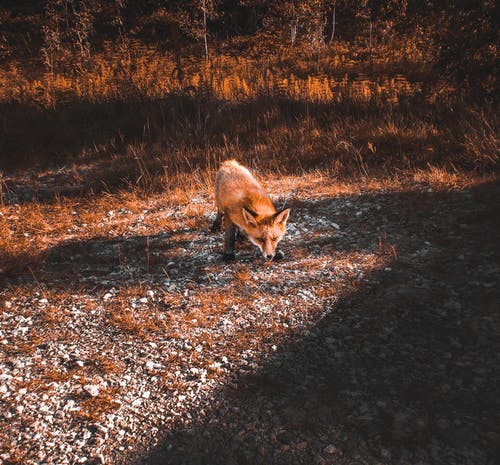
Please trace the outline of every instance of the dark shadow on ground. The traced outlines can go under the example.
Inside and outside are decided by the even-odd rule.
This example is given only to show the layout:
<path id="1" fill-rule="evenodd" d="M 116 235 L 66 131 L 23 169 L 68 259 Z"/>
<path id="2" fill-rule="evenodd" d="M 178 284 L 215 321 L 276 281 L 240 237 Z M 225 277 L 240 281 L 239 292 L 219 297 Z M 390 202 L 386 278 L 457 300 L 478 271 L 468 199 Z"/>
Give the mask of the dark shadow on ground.
<path id="1" fill-rule="evenodd" d="M 112 239 L 99 237 L 86 240 L 70 240 L 45 251 L 38 256 L 30 257 L 21 255 L 14 257 L 4 257 L 4 262 L 11 262 L 15 268 L 10 272 L 6 269 L 1 277 L 4 285 L 32 284 L 37 283 L 52 289 L 67 289 L 71 286 L 75 289 L 87 288 L 99 292 L 113 286 L 117 288 L 146 281 L 158 285 L 164 281 L 169 268 L 168 263 L 174 264 L 175 279 L 180 281 L 188 279 L 198 281 L 203 279 L 202 267 L 206 262 L 196 257 L 186 257 L 186 249 L 202 243 L 204 239 L 203 232 L 186 229 L 180 233 L 167 233 L 155 235 L 134 236 Z M 193 238 L 193 233 L 199 237 Z"/>
<path id="2" fill-rule="evenodd" d="M 343 297 L 308 335 L 291 340 L 257 370 L 246 374 L 235 373 L 233 382 L 217 392 L 204 412 L 192 412 L 195 424 L 181 425 L 166 432 L 162 447 L 136 463 L 152 465 L 169 464 L 249 464 L 374 463 L 493 464 L 499 461 L 500 322 L 498 313 L 500 252 L 498 207 L 500 199 L 500 185 L 488 184 L 469 191 L 445 193 L 397 194 L 363 202 L 388 206 L 370 218 L 353 218 L 349 226 L 360 235 L 346 245 L 341 238 L 330 244 L 311 240 L 310 251 L 319 255 L 359 243 L 361 248 L 384 228 L 389 240 L 396 244 L 398 253 L 389 270 L 373 272 L 357 292 Z M 331 202 L 320 201 L 302 206 L 323 215 L 333 206 Z M 359 229 L 361 221 L 366 225 L 364 231 Z"/>

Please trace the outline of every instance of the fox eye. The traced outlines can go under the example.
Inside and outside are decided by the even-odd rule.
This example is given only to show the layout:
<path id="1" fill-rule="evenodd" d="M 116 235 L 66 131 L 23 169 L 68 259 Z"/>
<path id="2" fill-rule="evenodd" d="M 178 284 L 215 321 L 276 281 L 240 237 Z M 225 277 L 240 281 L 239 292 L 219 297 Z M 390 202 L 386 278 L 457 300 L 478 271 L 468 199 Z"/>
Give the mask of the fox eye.
<path id="1" fill-rule="evenodd" d="M 274 236 L 272 238 L 271 236 L 271 241 L 276 242 L 278 238 Z"/>

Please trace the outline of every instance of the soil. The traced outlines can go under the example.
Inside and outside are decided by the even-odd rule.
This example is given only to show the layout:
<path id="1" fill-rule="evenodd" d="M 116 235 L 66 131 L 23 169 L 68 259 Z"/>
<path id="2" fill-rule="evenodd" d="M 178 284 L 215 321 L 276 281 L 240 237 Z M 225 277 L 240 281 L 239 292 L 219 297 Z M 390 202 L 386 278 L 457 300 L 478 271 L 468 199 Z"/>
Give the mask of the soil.
<path id="1" fill-rule="evenodd" d="M 209 194 L 192 199 L 199 207 L 199 218 L 189 224 L 186 209 L 165 207 L 155 199 L 143 213 L 114 212 L 107 220 L 130 222 L 129 234 L 80 240 L 75 236 L 42 252 L 31 273 L 3 277 L 0 325 L 0 421 L 2 432 L 0 463 L 170 464 L 494 464 L 500 462 L 500 214 L 500 184 L 491 182 L 456 190 L 438 189 L 414 182 L 403 189 L 359 189 L 359 193 L 330 195 L 319 185 L 304 186 L 286 200 L 292 210 L 288 232 L 280 246 L 286 257 L 277 262 L 265 262 L 245 240 L 239 245 L 234 263 L 225 263 L 221 256 L 222 235 L 208 232 L 215 214 Z M 164 231 L 148 228 L 148 218 L 173 218 L 189 226 Z M 276 183 L 271 189 L 284 196 Z"/>

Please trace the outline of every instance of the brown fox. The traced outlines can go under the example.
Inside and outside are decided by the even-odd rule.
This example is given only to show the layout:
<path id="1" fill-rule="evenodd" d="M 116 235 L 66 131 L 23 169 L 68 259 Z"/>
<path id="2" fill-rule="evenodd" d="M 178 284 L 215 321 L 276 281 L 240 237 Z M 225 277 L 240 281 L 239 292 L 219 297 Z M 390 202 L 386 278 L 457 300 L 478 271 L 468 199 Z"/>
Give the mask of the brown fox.
<path id="1" fill-rule="evenodd" d="M 234 160 L 229 160 L 222 164 L 215 178 L 215 200 L 217 208 L 217 216 L 212 228 L 213 233 L 219 230 L 223 219 L 224 223 L 225 235 L 223 257 L 228 260 L 234 259 L 234 247 L 236 230 L 238 229 L 245 233 L 251 242 L 259 248 L 265 258 L 269 260 L 282 257 L 282 253 L 276 251 L 276 246 L 286 232 L 286 225 L 290 212 L 289 207 L 278 212 L 269 196 L 259 183 L 247 169 Z"/>

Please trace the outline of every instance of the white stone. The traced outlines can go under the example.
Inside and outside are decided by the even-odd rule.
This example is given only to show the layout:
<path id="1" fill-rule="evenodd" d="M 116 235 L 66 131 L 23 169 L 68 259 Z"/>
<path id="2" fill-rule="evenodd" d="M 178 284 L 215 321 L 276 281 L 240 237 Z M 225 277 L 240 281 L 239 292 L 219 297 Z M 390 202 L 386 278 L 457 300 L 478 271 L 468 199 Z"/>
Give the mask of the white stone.
<path id="1" fill-rule="evenodd" d="M 93 397 L 96 397 L 99 393 L 99 386 L 97 385 L 90 384 L 84 386 L 83 389 L 87 392 Z"/>
<path id="2" fill-rule="evenodd" d="M 329 445 L 325 447 L 324 452 L 328 454 L 332 455 L 336 454 L 337 450 L 337 448 L 333 445 Z"/>

